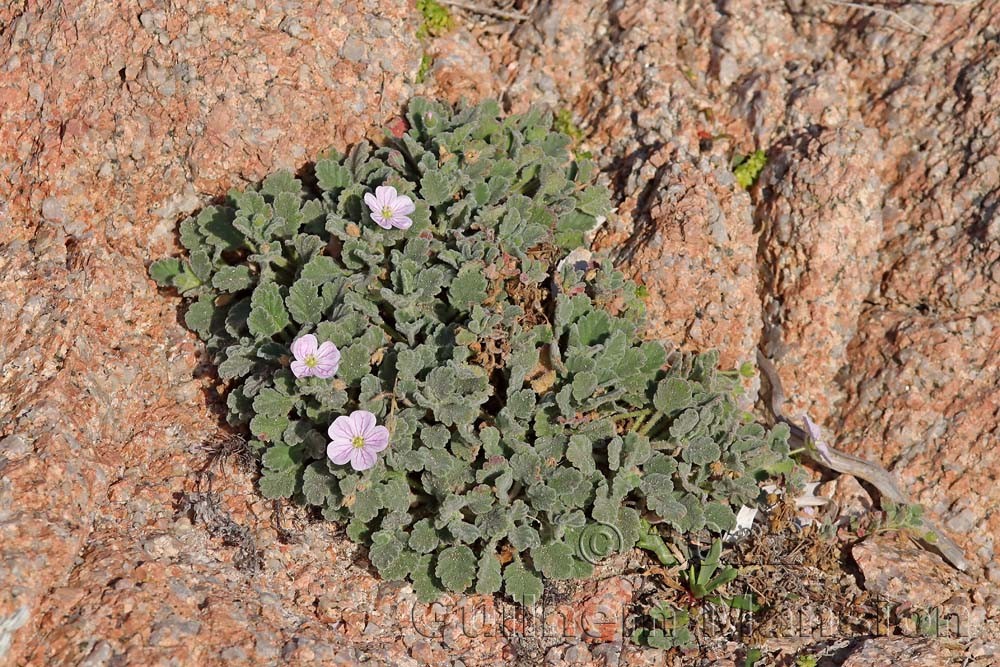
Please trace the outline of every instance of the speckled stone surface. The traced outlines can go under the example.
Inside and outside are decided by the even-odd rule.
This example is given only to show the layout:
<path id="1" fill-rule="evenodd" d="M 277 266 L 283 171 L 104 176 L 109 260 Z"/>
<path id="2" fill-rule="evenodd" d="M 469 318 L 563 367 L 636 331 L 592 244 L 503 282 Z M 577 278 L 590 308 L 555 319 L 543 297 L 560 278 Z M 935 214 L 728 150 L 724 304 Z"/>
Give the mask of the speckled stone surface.
<path id="1" fill-rule="evenodd" d="M 347 1 L 315 6 L 205 3 L 68 5 L 46 2 L 0 9 L 0 128 L 0 611 L 0 661 L 29 664 L 206 664 L 237 658 L 277 660 L 298 639 L 324 645 L 329 652 L 350 651 L 333 625 L 319 624 L 311 608 L 294 609 L 294 570 L 268 555 L 273 578 L 254 584 L 225 561 L 233 555 L 202 528 L 192 529 L 176 505 L 201 465 L 187 450 L 217 428 L 218 418 L 210 409 L 214 390 L 199 366 L 197 343 L 178 324 L 177 302 L 158 293 L 144 270 L 151 257 L 174 251 L 177 219 L 232 188 L 254 182 L 278 167 L 299 168 L 322 149 L 356 142 L 391 117 L 411 94 L 410 80 L 419 63 L 413 11 L 400 3 Z M 236 517 L 258 501 L 250 478 L 227 480 Z M 326 536 L 313 539 L 311 564 L 344 561 Z M 355 597 L 378 588 L 372 577 L 348 585 Z M 304 629 L 309 618 L 320 630 Z"/>
<path id="2" fill-rule="evenodd" d="M 322 149 L 376 136 L 415 91 L 455 99 L 499 95 L 513 111 L 539 101 L 572 112 L 620 205 L 596 243 L 619 252 L 623 268 L 649 285 L 653 330 L 688 348 L 719 347 L 727 364 L 748 360 L 762 341 L 776 357 L 792 403 L 820 418 L 839 446 L 887 465 L 967 550 L 974 566 L 943 601 L 973 620 L 980 636 L 946 641 L 908 637 L 844 638 L 843 664 L 944 664 L 953 657 L 985 666 L 996 652 L 998 562 L 1000 445 L 1000 130 L 1000 48 L 996 13 L 985 0 L 955 8 L 910 2 L 900 12 L 927 37 L 880 13 L 800 2 L 547 0 L 536 4 L 531 19 L 498 34 L 458 30 L 424 46 L 415 38 L 419 17 L 409 4 L 379 0 L 320 3 L 38 3 L 0 7 L 0 209 L 0 664 L 89 664 L 659 665 L 675 656 L 636 648 L 609 624 L 593 635 L 574 623 L 564 636 L 526 636 L 515 619 L 493 617 L 504 632 L 462 632 L 461 612 L 503 604 L 488 597 L 449 598 L 440 609 L 418 608 L 409 587 L 381 581 L 339 530 L 286 508 L 281 516 L 255 493 L 252 476 L 229 464 L 206 471 L 199 445 L 218 431 L 217 392 L 194 337 L 178 323 L 177 300 L 160 295 L 145 274 L 149 258 L 175 251 L 178 218 L 280 167 L 300 169 Z M 635 567 L 566 589 L 560 601 L 583 618 L 628 607 L 638 589 Z M 866 540 L 854 555 L 874 588 L 930 569 L 928 554 Z M 730 158 L 761 148 L 771 159 L 757 186 L 744 192 L 731 180 Z M 738 646 L 726 641 L 677 656 L 678 664 L 738 664 Z M 427 84 L 413 83 L 424 48 L 436 56 Z"/>
<path id="3" fill-rule="evenodd" d="M 584 146 L 598 153 L 619 202 L 619 217 L 606 225 L 596 243 L 612 249 L 638 247 L 623 266 L 652 285 L 653 328 L 685 346 L 717 346 L 731 363 L 748 358 L 759 343 L 774 357 L 783 376 L 791 414 L 809 410 L 841 448 L 873 458 L 893 470 L 986 569 L 997 567 L 996 451 L 1000 450 L 1000 367 L 997 362 L 1000 267 L 1000 178 L 998 114 L 989 101 L 1000 95 L 996 15 L 983 2 L 953 6 L 907 5 L 900 15 L 919 30 L 908 30 L 892 17 L 858 9 L 734 0 L 709 6 L 697 2 L 575 3 L 553 0 L 533 26 L 522 27 L 511 41 L 520 47 L 499 62 L 522 106 L 537 98 L 572 110 L 586 135 Z M 719 177 L 728 157 L 760 148 L 770 161 L 748 198 Z M 559 33 L 560 55 L 545 58 L 551 31 Z M 714 235 L 721 216 L 729 236 Z"/>

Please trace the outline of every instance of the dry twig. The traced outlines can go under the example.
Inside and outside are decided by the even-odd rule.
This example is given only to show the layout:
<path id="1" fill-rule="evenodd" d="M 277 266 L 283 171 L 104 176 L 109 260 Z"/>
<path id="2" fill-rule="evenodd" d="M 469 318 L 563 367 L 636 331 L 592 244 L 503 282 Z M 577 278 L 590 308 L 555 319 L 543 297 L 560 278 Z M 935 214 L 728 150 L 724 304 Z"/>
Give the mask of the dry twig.
<path id="1" fill-rule="evenodd" d="M 492 17 L 523 22 L 529 19 L 528 15 L 518 12 L 509 11 L 497 8 L 489 7 L 459 0 L 440 0 L 441 4 Z"/>
<path id="2" fill-rule="evenodd" d="M 900 15 L 897 11 L 869 2 L 853 2 L 846 0 L 825 0 L 828 4 L 847 7 L 885 15 L 901 23 L 911 30 L 925 37 L 929 37 L 930 33 L 920 28 Z M 956 7 L 975 4 L 979 0 L 923 0 L 912 4 L 920 4 L 932 6 L 951 6 Z"/>

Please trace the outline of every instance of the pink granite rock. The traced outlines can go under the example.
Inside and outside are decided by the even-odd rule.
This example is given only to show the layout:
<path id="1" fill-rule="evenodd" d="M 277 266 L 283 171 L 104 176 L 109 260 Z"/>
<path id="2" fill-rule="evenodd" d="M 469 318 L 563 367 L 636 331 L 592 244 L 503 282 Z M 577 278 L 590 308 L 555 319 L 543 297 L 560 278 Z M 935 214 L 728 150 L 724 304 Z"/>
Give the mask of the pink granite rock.
<path id="1" fill-rule="evenodd" d="M 792 404 L 815 411 L 842 447 L 888 465 L 969 552 L 977 567 L 947 601 L 985 628 L 995 627 L 997 600 L 982 580 L 997 573 L 997 462 L 988 456 L 1000 439 L 1000 291 L 998 68 L 995 13 L 989 3 L 906 3 L 900 13 L 927 36 L 865 9 L 751 0 L 605 3 L 594 0 L 496 4 L 533 14 L 493 33 L 457 31 L 425 46 L 415 38 L 420 16 L 407 4 L 373 0 L 314 5 L 110 3 L 77 7 L 48 1 L 0 6 L 0 241 L 0 657 L 14 664 L 443 664 L 458 657 L 466 664 L 662 664 L 664 655 L 606 636 L 541 642 L 496 633 L 469 639 L 451 623 L 426 637 L 414 627 L 412 590 L 379 580 L 338 529 L 286 510 L 281 527 L 248 475 L 231 466 L 213 469 L 210 488 L 198 446 L 217 432 L 218 390 L 201 364 L 196 340 L 177 323 L 176 303 L 157 292 L 145 274 L 148 259 L 175 250 L 176 220 L 232 187 L 253 183 L 277 167 L 300 168 L 329 144 L 343 148 L 392 121 L 407 98 L 425 47 L 438 57 L 423 92 L 453 98 L 498 94 L 516 111 L 538 100 L 571 112 L 620 203 L 597 240 L 602 247 L 627 248 L 622 266 L 650 286 L 654 330 L 687 347 L 719 346 L 727 363 L 747 360 L 762 339 L 774 343 Z M 985 636 L 958 646 L 917 638 L 854 639 L 847 664 L 940 664 L 961 653 L 985 665 L 997 647 Z M 761 184 L 744 193 L 731 179 L 730 160 L 759 148 L 772 157 Z M 569 597 L 574 605 L 630 599 L 632 583 L 612 580 Z M 448 601 L 456 609 L 494 601 L 472 596 Z M 722 642 L 711 659 L 731 660 L 736 648 Z M 892 570 L 872 559 L 872 582 Z"/>

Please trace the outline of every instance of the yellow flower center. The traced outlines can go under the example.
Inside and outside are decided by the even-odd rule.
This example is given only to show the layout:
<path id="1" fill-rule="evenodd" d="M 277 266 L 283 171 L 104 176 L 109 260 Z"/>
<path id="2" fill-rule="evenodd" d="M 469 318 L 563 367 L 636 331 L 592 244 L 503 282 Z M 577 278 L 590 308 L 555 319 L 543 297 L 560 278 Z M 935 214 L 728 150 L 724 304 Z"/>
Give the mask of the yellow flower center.
<path id="1" fill-rule="evenodd" d="M 307 355 L 303 363 L 310 368 L 315 368 L 318 364 L 318 360 L 315 355 Z"/>
<path id="2" fill-rule="evenodd" d="M 393 209 L 387 206 L 382 209 L 382 216 L 384 220 L 390 220 L 393 216 Z"/>
<path id="3" fill-rule="evenodd" d="M 365 447 L 365 439 L 361 436 L 355 436 L 352 440 L 352 447 L 359 449 Z"/>

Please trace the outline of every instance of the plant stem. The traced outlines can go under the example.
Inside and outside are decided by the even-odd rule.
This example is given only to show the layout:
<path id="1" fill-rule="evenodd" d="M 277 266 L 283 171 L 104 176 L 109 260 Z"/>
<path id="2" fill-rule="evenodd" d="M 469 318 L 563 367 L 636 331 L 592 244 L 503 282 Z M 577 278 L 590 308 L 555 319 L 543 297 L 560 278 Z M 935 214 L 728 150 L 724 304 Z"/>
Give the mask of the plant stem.
<path id="1" fill-rule="evenodd" d="M 653 427 L 665 416 L 663 412 L 658 410 L 653 413 L 652 418 L 647 422 L 638 431 L 639 435 L 644 435 L 648 434 Z"/>
<path id="2" fill-rule="evenodd" d="M 402 334 L 392 327 L 385 322 L 381 322 L 379 325 L 394 341 L 399 342 L 407 342 L 407 338 Z"/>
<path id="3" fill-rule="evenodd" d="M 622 420 L 639 417 L 645 417 L 653 411 L 650 409 L 642 409 L 614 416 L 611 417 L 611 420 L 616 422 Z"/>

